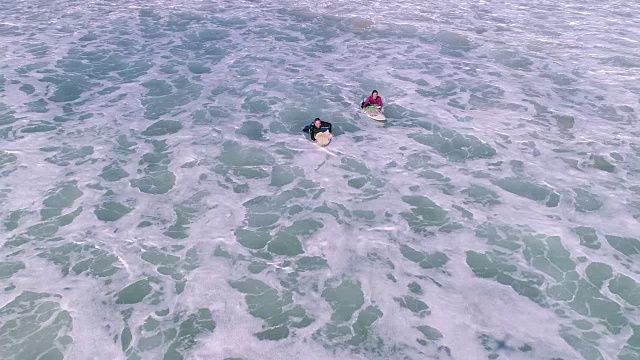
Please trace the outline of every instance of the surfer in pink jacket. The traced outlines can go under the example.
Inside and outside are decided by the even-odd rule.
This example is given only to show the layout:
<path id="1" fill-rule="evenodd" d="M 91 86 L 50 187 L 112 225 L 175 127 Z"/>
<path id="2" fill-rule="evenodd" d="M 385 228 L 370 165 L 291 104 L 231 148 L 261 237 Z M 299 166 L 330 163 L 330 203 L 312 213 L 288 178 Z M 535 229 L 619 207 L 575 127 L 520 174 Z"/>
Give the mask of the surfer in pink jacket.
<path id="1" fill-rule="evenodd" d="M 371 96 L 370 96 L 361 103 L 361 108 L 363 109 L 368 106 L 374 106 L 378 107 L 379 110 L 381 110 L 383 105 L 382 100 L 382 98 L 378 96 L 378 94 L 377 90 L 373 90 Z"/>

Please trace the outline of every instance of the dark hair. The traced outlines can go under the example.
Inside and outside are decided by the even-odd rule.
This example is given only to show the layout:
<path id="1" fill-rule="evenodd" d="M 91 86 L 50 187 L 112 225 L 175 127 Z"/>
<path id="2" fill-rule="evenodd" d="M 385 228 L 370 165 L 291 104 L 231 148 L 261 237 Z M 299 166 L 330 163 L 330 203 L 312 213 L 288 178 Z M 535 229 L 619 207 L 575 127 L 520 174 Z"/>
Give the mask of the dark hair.
<path id="1" fill-rule="evenodd" d="M 377 90 L 373 90 L 372 92 L 372 96 L 374 93 L 378 94 L 378 91 Z"/>
<path id="2" fill-rule="evenodd" d="M 321 121 L 321 119 L 319 118 L 315 118 L 314 122 L 317 121 Z"/>

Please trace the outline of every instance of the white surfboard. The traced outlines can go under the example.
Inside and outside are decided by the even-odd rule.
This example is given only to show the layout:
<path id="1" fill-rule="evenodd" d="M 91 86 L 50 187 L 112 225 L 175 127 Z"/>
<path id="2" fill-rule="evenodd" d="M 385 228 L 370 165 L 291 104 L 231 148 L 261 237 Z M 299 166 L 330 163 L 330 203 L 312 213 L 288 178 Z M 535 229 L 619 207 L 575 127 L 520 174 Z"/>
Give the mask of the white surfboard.
<path id="1" fill-rule="evenodd" d="M 332 134 L 327 131 L 323 132 L 321 132 L 315 135 L 315 138 L 317 141 L 316 145 L 323 147 L 325 147 L 329 145 L 331 141 L 332 137 Z"/>
<path id="2" fill-rule="evenodd" d="M 371 106 L 368 107 L 364 109 L 364 111 L 367 116 L 377 121 L 386 121 L 386 117 L 385 116 L 378 108 Z"/>

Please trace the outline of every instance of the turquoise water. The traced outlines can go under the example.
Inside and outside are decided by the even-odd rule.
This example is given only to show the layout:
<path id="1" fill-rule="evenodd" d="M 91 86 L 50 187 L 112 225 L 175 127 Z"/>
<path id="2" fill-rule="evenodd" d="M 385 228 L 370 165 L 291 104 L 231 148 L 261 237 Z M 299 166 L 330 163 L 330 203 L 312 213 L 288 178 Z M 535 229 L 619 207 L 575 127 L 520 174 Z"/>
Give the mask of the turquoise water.
<path id="1" fill-rule="evenodd" d="M 640 146 L 637 114 L 640 110 L 640 6 L 633 2 L 476 2 L 254 1 L 111 1 L 0 2 L 0 358 L 16 359 L 640 359 Z M 300 130 L 315 117 L 334 123 L 334 139 L 328 148 L 319 148 L 308 142 Z M 374 89 L 384 98 L 387 123 L 372 122 L 359 108 L 359 101 Z"/>

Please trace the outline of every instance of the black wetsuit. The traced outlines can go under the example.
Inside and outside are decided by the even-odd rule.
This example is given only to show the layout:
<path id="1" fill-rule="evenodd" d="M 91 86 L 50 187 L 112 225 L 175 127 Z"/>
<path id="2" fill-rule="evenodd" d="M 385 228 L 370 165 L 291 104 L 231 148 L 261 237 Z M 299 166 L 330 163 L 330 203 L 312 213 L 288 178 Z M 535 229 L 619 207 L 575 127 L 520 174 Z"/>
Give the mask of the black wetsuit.
<path id="1" fill-rule="evenodd" d="M 314 123 L 311 124 L 309 129 L 309 133 L 311 138 L 311 141 L 315 141 L 315 135 L 321 132 L 327 131 L 328 129 L 329 133 L 332 133 L 332 124 L 328 122 L 322 121 L 321 120 L 321 124 L 320 128 L 317 128 Z"/>

